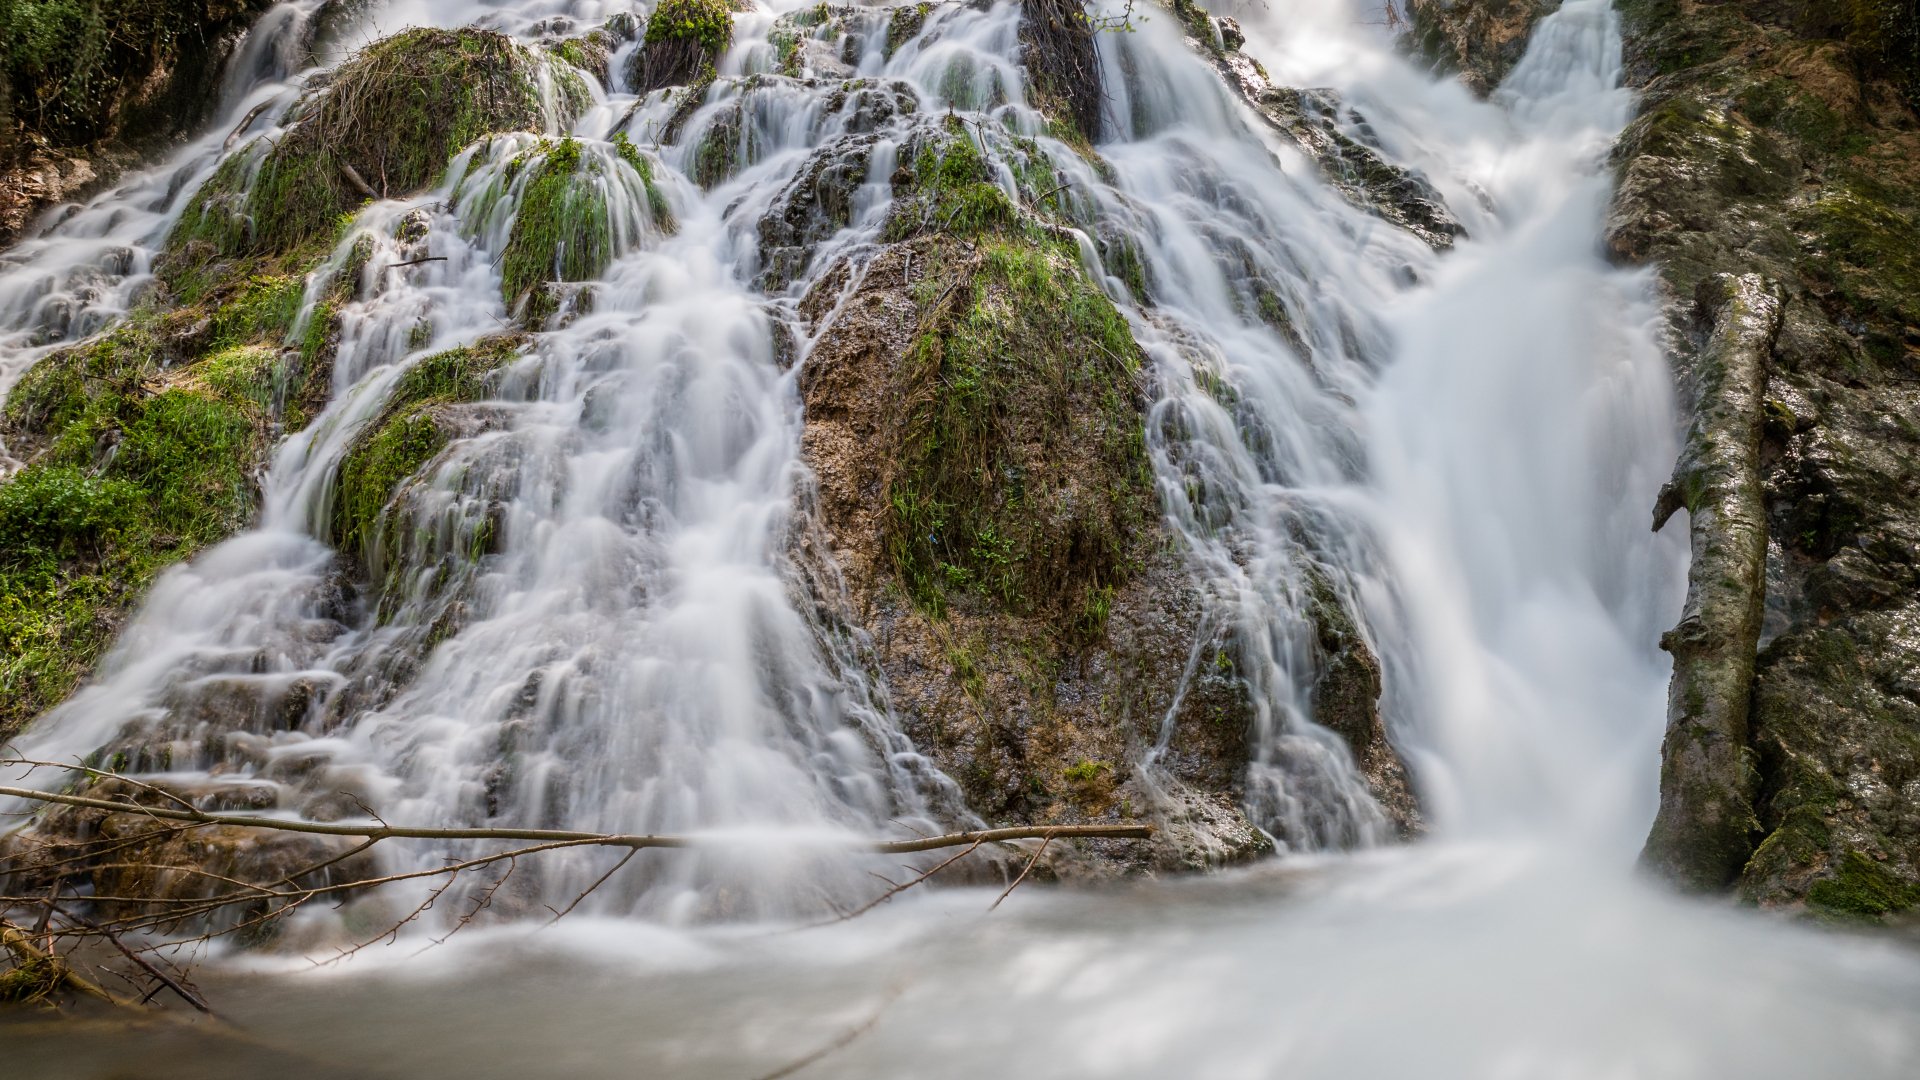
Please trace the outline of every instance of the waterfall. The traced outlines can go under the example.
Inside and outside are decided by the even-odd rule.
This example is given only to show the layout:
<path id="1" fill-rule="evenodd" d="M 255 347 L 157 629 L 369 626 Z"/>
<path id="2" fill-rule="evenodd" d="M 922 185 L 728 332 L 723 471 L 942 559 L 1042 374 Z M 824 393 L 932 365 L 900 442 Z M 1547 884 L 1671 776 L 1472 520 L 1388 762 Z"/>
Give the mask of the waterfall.
<path id="1" fill-rule="evenodd" d="M 321 819 L 691 833 L 691 851 L 542 853 L 491 890 L 440 903 L 348 971 L 258 952 L 196 973 L 244 1040 L 170 1025 L 5 1027 L 8 1059 L 29 1073 L 260 1074 L 298 1055 L 301 1075 L 564 1076 L 834 1076 L 1614 1078 L 1912 1077 L 1920 1063 L 1920 963 L 1895 939 L 1844 936 L 1671 896 L 1629 872 L 1653 810 L 1667 664 L 1656 642 L 1681 605 L 1685 530 L 1647 531 L 1649 509 L 1674 457 L 1676 424 L 1653 279 L 1602 254 L 1612 144 L 1636 106 L 1621 84 L 1620 23 L 1608 0 L 1565 0 L 1489 102 L 1410 63 L 1374 0 L 1235 0 L 1207 14 L 1104 1 L 1097 132 L 1051 127 L 1028 95 L 1017 3 L 828 7 L 778 0 L 736 15 L 733 42 L 696 96 L 627 85 L 628 40 L 601 81 L 541 59 L 542 122 L 465 146 L 432 189 L 359 207 L 305 282 L 296 336 L 328 340 L 324 408 L 274 448 L 254 525 L 160 577 L 92 679 L 15 743 L 31 759 L 106 759 L 183 789 L 267 793 L 257 812 Z M 827 313 L 849 306 L 889 245 L 896 176 L 937 135 L 977 149 L 1009 205 L 1037 203 L 1039 163 L 1061 208 L 1045 232 L 1117 306 L 1144 354 L 1145 446 L 1164 529 L 1205 610 L 1185 680 L 1216 664 L 1243 679 L 1253 703 L 1242 808 L 1286 857 L 1234 872 L 1106 889 L 934 890 L 834 923 L 899 866 L 848 851 L 847 840 L 978 824 L 959 787 L 905 734 L 870 638 L 847 618 L 804 449 L 801 384 Z M 170 230 L 213 177 L 253 172 L 343 51 L 404 26 L 483 26 L 535 44 L 646 6 L 615 0 L 388 0 L 331 40 L 315 28 L 330 5 L 294 0 L 265 14 L 228 74 L 222 120 L 200 138 L 0 255 L 0 385 L 137 308 Z M 1429 835 L 1409 844 L 1375 759 L 1323 724 L 1329 626 L 1374 666 L 1381 731 L 1409 770 Z M 373 509 L 353 479 L 365 437 L 400 418 L 431 425 L 438 438 Z M 391 905 L 302 912 L 288 951 L 319 955 L 439 896 L 424 884 Z M 1177 698 L 1130 764 L 1171 815 L 1180 803 Z M 527 250 L 518 228 L 550 198 L 587 200 L 592 227 Z M 392 842 L 383 870 L 425 872 L 477 848 Z M 424 958 L 415 950 L 487 904 L 497 918 Z M 415 401 L 413 387 L 470 378 L 481 391 Z M 303 973 L 265 981 L 241 962 Z"/>
<path id="2" fill-rule="evenodd" d="M 1491 104 L 1414 73 L 1344 1 L 1304 2 L 1244 13 L 1249 53 L 1270 59 L 1274 86 L 1313 87 L 1329 128 L 1446 201 L 1468 234 L 1452 246 L 1391 225 L 1258 116 L 1161 12 L 1097 39 L 1105 93 L 1093 157 L 1061 139 L 1026 100 L 1017 4 L 939 7 L 890 45 L 888 8 L 778 20 L 779 9 L 742 13 L 713 82 L 694 99 L 624 87 L 625 45 L 575 120 L 557 112 L 557 62 L 543 70 L 547 132 L 506 134 L 467 147 L 432 192 L 363 207 L 308 283 L 301 321 L 338 328 L 326 409 L 275 451 L 257 525 L 163 577 L 90 683 L 19 740 L 25 757 L 69 760 L 112 749 L 167 775 L 274 783 L 283 812 L 440 825 L 505 824 L 705 835 L 699 853 L 651 853 L 594 899 L 604 910 L 662 918 L 769 917 L 862 895 L 861 861 L 791 841 L 970 823 L 956 788 L 902 735 L 858 633 L 831 618 L 833 580 L 811 558 L 797 381 L 811 343 L 797 307 L 837 267 L 854 283 L 885 240 L 894 167 L 937 116 L 958 114 L 1015 199 L 1026 139 L 1052 170 L 1083 263 L 1121 307 L 1152 364 L 1147 437 L 1163 511 L 1254 704 L 1245 810 L 1286 851 L 1364 849 L 1395 830 L 1344 739 L 1316 721 L 1319 628 L 1336 614 L 1381 661 L 1383 722 L 1442 833 L 1577 832 L 1629 844 L 1645 825 L 1664 668 L 1653 641 L 1675 606 L 1680 553 L 1641 520 L 1675 447 L 1648 279 L 1604 264 L 1594 241 L 1610 190 L 1605 153 L 1633 107 L 1619 83 L 1619 27 L 1605 0 L 1573 0 L 1541 26 L 1527 58 Z M 227 120 L 168 162 L 78 209 L 8 255 L 0 285 L 8 376 L 127 310 L 191 195 L 229 157 L 256 171 L 304 84 L 316 5 L 301 1 L 264 16 L 227 79 Z M 351 448 L 423 362 L 463 346 L 512 352 L 459 436 L 406 482 L 379 529 L 342 533 L 342 471 Z M 564 151 L 605 211 L 606 270 L 563 291 L 541 333 L 503 335 L 532 300 L 501 296 L 513 231 L 541 171 Z M 481 23 L 533 40 L 625 6 L 412 0 L 366 16 L 380 27 Z M 814 218 L 784 255 L 761 232 L 811 168 L 833 160 L 861 168 L 842 221 Z M 612 858 L 576 850 L 552 855 L 524 900 L 555 904 L 603 876 Z M 1172 713 L 1139 767 L 1162 791 Z M 418 870 L 456 852 L 423 845 L 389 857 Z M 819 78 L 771 75 L 795 47 Z"/>

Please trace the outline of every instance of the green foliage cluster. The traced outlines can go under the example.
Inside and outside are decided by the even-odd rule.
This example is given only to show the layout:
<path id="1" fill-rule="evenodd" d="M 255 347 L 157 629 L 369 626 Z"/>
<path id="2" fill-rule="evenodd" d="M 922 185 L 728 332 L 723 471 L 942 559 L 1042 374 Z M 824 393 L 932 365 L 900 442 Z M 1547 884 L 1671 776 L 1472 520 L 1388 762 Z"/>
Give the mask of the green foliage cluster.
<path id="1" fill-rule="evenodd" d="M 158 314 L 143 310 L 107 336 L 44 359 L 30 371 L 7 401 L 4 417 L 9 442 L 37 445 L 32 464 L 0 485 L 0 732 L 12 730 L 65 696 L 110 641 L 117 616 L 162 569 L 235 531 L 252 514 L 256 496 L 249 475 L 267 445 L 258 365 L 248 368 L 233 357 L 187 365 L 162 374 L 165 359 Z"/>
<path id="2" fill-rule="evenodd" d="M 733 15 L 725 0 L 664 0 L 653 13 L 646 26 L 644 43 L 649 46 L 673 42 L 689 42 L 711 55 L 722 52 L 731 44 L 733 31 Z"/>
<path id="3" fill-rule="evenodd" d="M 714 77 L 716 61 L 732 42 L 733 14 L 725 0 L 663 0 L 649 19 L 642 45 L 632 56 L 627 74 L 633 89 L 642 94 L 668 86 L 705 84 Z"/>
<path id="4" fill-rule="evenodd" d="M 205 49 L 236 16 L 268 6 L 255 0 L 221 5 L 218 11 L 208 11 L 208 5 L 177 0 L 5 0 L 0 3 L 0 158 L 5 156 L 9 120 L 60 145 L 81 145 L 111 133 L 128 93 L 141 90 L 153 72 L 173 65 L 180 52 Z"/>

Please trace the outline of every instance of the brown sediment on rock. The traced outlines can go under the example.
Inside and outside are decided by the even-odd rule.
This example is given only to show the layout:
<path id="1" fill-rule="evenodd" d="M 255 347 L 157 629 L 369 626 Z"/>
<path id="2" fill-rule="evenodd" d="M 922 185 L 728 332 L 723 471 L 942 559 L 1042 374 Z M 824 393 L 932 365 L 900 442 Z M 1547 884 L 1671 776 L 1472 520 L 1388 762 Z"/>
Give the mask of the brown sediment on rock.
<path id="1" fill-rule="evenodd" d="M 808 415 L 802 450 L 815 475 L 820 530 L 845 583 L 845 622 L 864 630 L 906 734 L 959 784 L 970 807 L 988 821 L 1042 824 L 1158 820 L 1165 826 L 1149 847 L 1089 844 L 1098 861 L 1076 864 L 1083 874 L 1105 867 L 1181 868 L 1251 857 L 1271 845 L 1237 808 L 1249 729 L 1247 690 L 1204 624 L 1202 597 L 1149 504 L 1125 511 L 1113 555 L 1100 556 L 1077 540 L 1117 492 L 1129 503 L 1152 498 L 1144 479 L 1097 453 L 1103 405 L 1069 405 L 1067 417 L 1025 414 L 1026 403 L 1006 402 L 998 433 L 1009 467 L 1050 496 L 1030 503 L 1037 536 L 1027 538 L 1043 563 L 1015 568 L 1054 582 L 1029 601 L 978 580 L 954 586 L 978 567 L 944 562 L 937 596 L 926 596 L 901 567 L 890 503 L 904 486 L 906 396 L 942 391 L 917 379 L 913 354 L 917 342 L 955 316 L 951 298 L 965 288 L 986 297 L 1001 286 L 985 276 L 967 240 L 928 236 L 892 245 L 858 271 L 831 272 L 802 305 L 818 334 L 803 367 L 802 392 Z M 1167 780 L 1156 784 L 1136 771 L 1173 711 L 1173 740 L 1161 758 Z M 1101 367 L 1137 425 L 1136 377 L 1101 357 Z M 1077 266 L 1060 255 L 1036 254 L 1071 289 L 1090 290 Z M 1049 443 L 1037 428 L 1055 421 L 1084 432 Z"/>

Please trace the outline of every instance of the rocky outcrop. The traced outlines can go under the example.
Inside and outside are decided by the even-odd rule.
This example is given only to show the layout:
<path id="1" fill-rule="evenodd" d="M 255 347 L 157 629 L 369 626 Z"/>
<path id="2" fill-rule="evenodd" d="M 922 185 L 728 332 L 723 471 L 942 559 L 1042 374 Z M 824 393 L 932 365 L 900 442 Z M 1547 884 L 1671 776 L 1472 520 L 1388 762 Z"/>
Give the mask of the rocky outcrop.
<path id="1" fill-rule="evenodd" d="M 1909 3 L 1760 5 L 1634 0 L 1624 4 L 1629 76 L 1643 96 L 1643 110 L 1615 151 L 1621 180 L 1608 240 L 1617 258 L 1659 265 L 1672 325 L 1671 344 L 1696 429 L 1672 499 L 1705 512 L 1694 523 L 1694 604 L 1668 644 L 1675 653 L 1674 718 L 1663 774 L 1662 814 L 1647 851 L 1648 862 L 1689 887 L 1735 887 L 1749 902 L 1837 916 L 1882 917 L 1920 901 L 1920 653 L 1910 629 L 1920 621 L 1920 440 L 1920 267 L 1920 119 L 1913 110 L 1909 69 L 1885 44 L 1920 29 Z M 1766 545 L 1764 582 L 1752 573 L 1762 526 Z M 1729 307 L 1722 274 L 1739 283 Z"/>
<path id="2" fill-rule="evenodd" d="M 148 154 L 197 128 L 217 102 L 216 87 L 221 67 L 239 35 L 272 0 L 164 0 L 143 4 L 77 3 L 10 3 L 0 7 L 0 246 L 10 242 L 39 210 L 59 202 L 80 198 Z"/>
<path id="3" fill-rule="evenodd" d="M 961 787 L 971 808 L 989 821 L 1051 823 L 1156 819 L 1168 823 L 1151 853 L 1104 851 L 1121 864 L 1179 867 L 1244 858 L 1269 846 L 1236 808 L 1250 726 L 1245 686 L 1203 624 L 1201 598 L 1160 526 L 1145 447 L 1143 362 L 1127 324 L 1082 270 L 1071 240 L 1005 197 L 965 127 L 924 131 L 908 166 L 894 177 L 897 201 L 890 246 L 862 266 L 841 265 L 817 284 L 801 306 L 816 335 L 800 384 L 807 410 L 803 450 L 817 478 L 820 530 L 847 588 L 844 621 L 864 631 L 906 731 Z M 1171 713 L 1173 738 L 1152 775 L 1134 768 L 1155 745 Z"/>
<path id="4" fill-rule="evenodd" d="M 1390 162 L 1376 145 L 1367 145 L 1371 135 L 1364 117 L 1344 105 L 1333 90 L 1280 87 L 1272 83 L 1258 60 L 1239 51 L 1244 39 L 1232 19 L 1215 19 L 1199 8 L 1184 0 L 1173 6 L 1187 30 L 1191 45 L 1211 60 L 1227 84 L 1236 90 L 1257 115 L 1299 147 L 1319 167 L 1322 177 L 1350 203 L 1410 232 L 1437 250 L 1449 249 L 1465 232 L 1438 192 L 1421 174 Z"/>
<path id="5" fill-rule="evenodd" d="M 376 42 L 340 66 L 293 106 L 287 119 L 290 130 L 262 150 L 257 164 L 244 155 L 231 156 L 188 205 L 168 245 L 173 253 L 199 259 L 281 253 L 331 230 L 340 215 L 370 199 L 402 196 L 429 185 L 443 175 L 454 155 L 481 137 L 494 133 L 562 128 L 591 101 L 583 80 L 567 66 L 554 71 L 548 57 L 492 31 L 413 29 Z M 543 70 L 555 75 L 552 114 L 538 84 Z"/>
<path id="6" fill-rule="evenodd" d="M 1433 64 L 1437 71 L 1454 74 L 1477 95 L 1487 97 L 1524 55 L 1533 24 L 1559 8 L 1562 0 L 1404 0 L 1405 16 L 1409 24 L 1409 42 L 1415 53 Z"/>
<path id="7" fill-rule="evenodd" d="M 646 25 L 641 47 L 634 54 L 628 72 L 629 83 L 634 91 L 644 93 L 665 87 L 685 85 L 712 78 L 716 63 L 733 39 L 733 12 L 723 0 L 664 0 L 653 11 Z"/>

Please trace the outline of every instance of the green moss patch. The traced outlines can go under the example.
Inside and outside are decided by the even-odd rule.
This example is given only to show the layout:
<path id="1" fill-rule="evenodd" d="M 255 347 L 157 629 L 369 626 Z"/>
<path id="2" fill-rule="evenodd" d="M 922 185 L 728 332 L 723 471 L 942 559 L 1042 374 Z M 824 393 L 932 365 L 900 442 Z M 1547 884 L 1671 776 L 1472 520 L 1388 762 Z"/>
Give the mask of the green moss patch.
<path id="1" fill-rule="evenodd" d="M 1807 894 L 1809 907 L 1820 913 L 1840 918 L 1873 919 L 1907 910 L 1920 904 L 1920 886 L 1900 879 L 1865 854 L 1848 849 L 1831 876 L 1815 882 Z"/>
<path id="2" fill-rule="evenodd" d="M 406 483 L 449 444 L 454 434 L 444 420 L 447 406 L 481 400 L 493 392 L 493 374 L 518 356 L 525 339 L 504 334 L 470 346 L 449 350 L 420 360 L 401 377 L 381 415 L 360 434 L 342 462 L 332 521 L 336 547 L 369 557 L 381 537 L 387 511 Z"/>
<path id="3" fill-rule="evenodd" d="M 251 480 L 268 447 L 268 417 L 257 390 L 273 354 L 231 352 L 169 368 L 162 316 L 142 311 L 107 336 L 46 358 L 27 374 L 6 403 L 5 427 L 9 445 L 31 457 L 30 466 L 0 484 L 0 733 L 10 732 L 64 698 L 104 651 L 125 612 L 161 570 L 241 528 L 253 515 L 258 497 Z"/>
<path id="4" fill-rule="evenodd" d="M 1870 354 L 1885 362 L 1898 360 L 1905 352 L 1903 341 L 1909 333 L 1920 334 L 1920 227 L 1911 213 L 1905 212 L 1891 201 L 1892 192 L 1858 175 L 1849 183 L 1836 184 L 1802 218 L 1816 250 L 1827 257 L 1816 264 L 1817 271 L 1848 310 L 1874 324 L 1864 341 Z"/>
<path id="5" fill-rule="evenodd" d="M 586 281 L 597 277 L 613 258 L 615 242 L 606 197 L 593 175 L 599 168 L 597 161 L 583 159 L 578 142 L 568 137 L 546 149 L 529 168 L 534 171 L 522 194 L 511 235 L 502 255 L 502 293 L 510 309 L 524 309 L 530 323 L 551 312 L 552 301 L 543 288 L 549 283 Z"/>
<path id="6" fill-rule="evenodd" d="M 363 186 L 379 194 L 398 196 L 432 184 L 461 149 L 492 132 L 544 129 L 545 118 L 536 78 L 544 59 L 501 34 L 471 28 L 455 31 L 412 29 L 374 43 L 340 67 L 325 85 L 294 106 L 294 128 L 271 147 L 260 147 L 257 167 L 231 160 L 194 196 L 168 244 L 175 252 L 199 240 L 225 255 L 283 251 L 328 232 L 338 215 L 365 200 Z M 577 109 L 579 95 L 562 89 L 561 98 Z"/>
<path id="7" fill-rule="evenodd" d="M 734 14 L 725 0 L 662 0 L 647 22 L 642 45 L 628 74 L 635 90 L 642 93 L 668 86 L 693 84 L 711 79 L 717 60 L 732 43 Z"/>
<path id="8" fill-rule="evenodd" d="M 938 263 L 917 286 L 926 315 L 899 374 L 900 429 L 896 465 L 884 490 L 887 549 L 900 578 L 921 605 L 938 611 L 954 595 L 972 595 L 1014 612 L 1047 613 L 1076 629 L 1097 632 L 1114 584 L 1124 576 L 1127 539 L 1149 518 L 1153 503 L 1137 385 L 1140 356 L 1127 324 L 1104 295 L 1082 275 L 1071 250 L 1015 232 L 984 237 L 969 248 L 947 243 L 936 249 Z"/>

